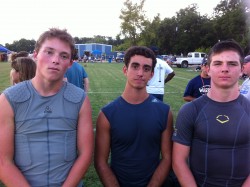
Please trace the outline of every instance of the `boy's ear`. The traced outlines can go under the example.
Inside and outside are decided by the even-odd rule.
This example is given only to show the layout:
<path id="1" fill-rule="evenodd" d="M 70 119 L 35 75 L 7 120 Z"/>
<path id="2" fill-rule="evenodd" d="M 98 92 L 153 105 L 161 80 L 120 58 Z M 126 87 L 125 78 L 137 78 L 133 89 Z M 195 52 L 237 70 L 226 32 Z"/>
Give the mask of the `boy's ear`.
<path id="1" fill-rule="evenodd" d="M 127 68 L 124 64 L 123 68 L 123 72 L 125 76 L 127 73 Z"/>
<path id="2" fill-rule="evenodd" d="M 33 53 L 33 57 L 36 61 L 37 60 L 37 56 L 38 54 L 35 50 Z"/>
<path id="3" fill-rule="evenodd" d="M 69 68 L 72 66 L 74 61 L 71 59 L 68 67 Z"/>
<path id="4" fill-rule="evenodd" d="M 210 66 L 207 66 L 206 69 L 208 75 L 210 76 Z"/>
<path id="5" fill-rule="evenodd" d="M 150 80 L 154 75 L 154 71 L 152 71 L 151 73 L 151 77 Z"/>

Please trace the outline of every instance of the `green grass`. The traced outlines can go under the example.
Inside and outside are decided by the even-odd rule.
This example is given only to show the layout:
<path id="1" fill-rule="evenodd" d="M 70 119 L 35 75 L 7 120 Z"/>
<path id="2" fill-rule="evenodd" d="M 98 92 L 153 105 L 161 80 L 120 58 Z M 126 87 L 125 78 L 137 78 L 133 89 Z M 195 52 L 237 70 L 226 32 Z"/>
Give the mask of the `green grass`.
<path id="1" fill-rule="evenodd" d="M 95 127 L 96 119 L 100 109 L 105 105 L 119 96 L 122 92 L 124 88 L 126 79 L 122 72 L 123 63 L 99 63 L 92 63 L 82 64 L 88 74 L 90 82 L 89 96 L 92 107 L 93 128 Z M 182 98 L 184 90 L 188 81 L 196 75 L 199 74 L 191 68 L 183 69 L 185 68 L 173 68 L 176 74 L 176 76 L 169 82 L 165 86 L 165 92 L 164 101 L 170 105 L 174 115 L 174 119 L 176 118 L 179 109 L 184 102 Z M 0 92 L 1 92 L 10 85 L 9 76 L 10 69 L 10 64 L 6 62 L 0 62 Z M 102 186 L 99 180 L 92 163 L 84 179 L 85 186 L 90 187 L 97 187 Z M 4 186 L 0 184 L 0 187 Z"/>

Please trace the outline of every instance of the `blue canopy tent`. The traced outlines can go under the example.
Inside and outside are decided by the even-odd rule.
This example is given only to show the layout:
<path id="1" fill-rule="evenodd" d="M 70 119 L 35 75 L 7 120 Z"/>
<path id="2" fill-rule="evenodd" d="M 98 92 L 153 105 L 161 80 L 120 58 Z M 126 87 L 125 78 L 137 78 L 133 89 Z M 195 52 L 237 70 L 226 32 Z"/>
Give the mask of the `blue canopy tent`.
<path id="1" fill-rule="evenodd" d="M 1 45 L 0 46 L 0 62 L 3 61 L 7 61 L 7 57 L 8 59 L 7 54 L 11 52 L 11 51 Z"/>
<path id="2" fill-rule="evenodd" d="M 94 50 L 92 51 L 92 55 L 96 56 L 95 57 L 95 60 L 100 60 L 101 58 L 101 54 L 103 53 L 99 50 Z"/>
<path id="3" fill-rule="evenodd" d="M 0 45 L 0 52 L 4 52 L 7 53 L 12 52 L 10 50 Z"/>
<path id="4" fill-rule="evenodd" d="M 92 53 L 94 55 L 101 55 L 102 52 L 99 50 L 93 50 Z"/>

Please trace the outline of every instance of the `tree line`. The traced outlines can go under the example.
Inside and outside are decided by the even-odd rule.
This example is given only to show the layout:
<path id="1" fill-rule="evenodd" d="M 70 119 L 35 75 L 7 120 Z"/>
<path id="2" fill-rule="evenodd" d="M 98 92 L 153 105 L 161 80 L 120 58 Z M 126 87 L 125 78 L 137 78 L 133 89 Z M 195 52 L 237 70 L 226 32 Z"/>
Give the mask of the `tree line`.
<path id="1" fill-rule="evenodd" d="M 159 49 L 161 54 L 171 54 L 178 55 L 182 54 L 186 55 L 189 51 L 197 51 L 208 52 L 209 50 L 216 42 L 229 39 L 237 41 L 241 45 L 244 50 L 245 54 L 249 54 L 250 46 L 250 5 L 248 0 L 221 0 L 217 6 L 215 7 L 212 15 L 202 15 L 198 12 L 198 8 L 197 4 L 192 4 L 185 8 L 178 11 L 174 17 L 161 19 L 159 13 L 151 20 L 148 19 L 143 8 L 146 0 L 142 0 L 138 3 L 132 3 L 132 0 L 125 0 L 120 16 L 121 22 L 120 31 L 115 38 L 107 36 L 102 36 L 98 35 L 93 37 L 74 37 L 76 43 L 100 43 L 112 45 L 114 51 L 123 51 L 132 45 L 157 46 Z M 34 50 L 35 40 L 20 39 L 19 41 L 15 41 L 11 44 L 7 44 L 4 46 L 13 51 L 28 51 L 32 52 Z"/>

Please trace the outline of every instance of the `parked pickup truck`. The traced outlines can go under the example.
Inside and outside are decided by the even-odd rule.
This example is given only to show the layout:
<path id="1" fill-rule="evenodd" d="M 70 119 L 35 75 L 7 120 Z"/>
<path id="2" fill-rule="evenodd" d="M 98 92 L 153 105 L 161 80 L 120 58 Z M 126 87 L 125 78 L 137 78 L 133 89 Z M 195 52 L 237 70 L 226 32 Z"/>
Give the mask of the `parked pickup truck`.
<path id="1" fill-rule="evenodd" d="M 206 55 L 206 53 L 200 52 L 189 52 L 187 56 L 188 57 L 182 57 L 178 58 L 177 56 L 176 61 L 173 62 L 172 65 L 175 65 L 180 68 L 180 67 L 185 68 L 186 68 L 190 65 L 200 65 L 203 59 Z"/>

